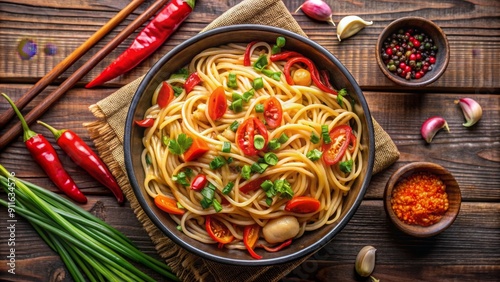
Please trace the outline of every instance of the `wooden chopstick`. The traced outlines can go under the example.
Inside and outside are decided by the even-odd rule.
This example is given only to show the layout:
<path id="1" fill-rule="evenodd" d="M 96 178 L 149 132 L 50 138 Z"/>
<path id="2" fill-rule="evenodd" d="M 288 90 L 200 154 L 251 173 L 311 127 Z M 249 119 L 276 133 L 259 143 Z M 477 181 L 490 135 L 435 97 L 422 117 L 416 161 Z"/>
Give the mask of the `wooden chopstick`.
<path id="1" fill-rule="evenodd" d="M 37 95 L 56 79 L 88 51 L 92 47 L 137 8 L 145 0 L 134 0 L 111 19 L 69 55 L 55 66 L 53 69 L 42 78 L 20 98 L 15 103 L 17 107 L 21 110 Z M 4 126 L 15 116 L 15 112 L 10 107 L 0 118 L 0 129 Z"/>
<path id="2" fill-rule="evenodd" d="M 83 65 L 71 75 L 55 90 L 48 95 L 41 103 L 36 106 L 27 114 L 24 117 L 27 123 L 30 124 L 36 120 L 67 91 L 73 86 L 115 48 L 132 33 L 136 30 L 145 22 L 150 18 L 165 4 L 170 0 L 158 0 L 153 3 L 146 11 L 139 16 L 129 25 L 114 38 Z M 22 132 L 22 127 L 20 122 L 18 122 L 13 126 L 4 134 L 0 138 L 0 150 L 8 144 Z"/>

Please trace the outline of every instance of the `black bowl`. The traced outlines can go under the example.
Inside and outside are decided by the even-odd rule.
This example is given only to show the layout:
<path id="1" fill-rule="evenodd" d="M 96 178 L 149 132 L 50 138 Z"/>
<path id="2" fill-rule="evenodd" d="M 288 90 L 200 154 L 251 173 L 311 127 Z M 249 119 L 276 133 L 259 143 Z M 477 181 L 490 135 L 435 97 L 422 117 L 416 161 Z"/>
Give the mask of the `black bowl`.
<path id="1" fill-rule="evenodd" d="M 125 163 L 129 179 L 135 194 L 142 208 L 156 226 L 169 238 L 185 249 L 203 258 L 232 265 L 263 266 L 285 263 L 302 257 L 311 254 L 326 244 L 345 227 L 356 211 L 363 198 L 371 178 L 375 152 L 373 126 L 370 113 L 362 92 L 354 78 L 335 56 L 316 43 L 304 37 L 289 31 L 273 27 L 257 25 L 237 25 L 219 28 L 201 33 L 177 46 L 157 62 L 146 75 L 134 95 L 126 120 L 124 140 Z M 350 193 L 344 198 L 344 207 L 338 221 L 313 232 L 309 232 L 300 238 L 294 241 L 292 245 L 276 253 L 267 253 L 263 259 L 257 260 L 251 258 L 246 251 L 219 249 L 214 245 L 201 243 L 184 235 L 176 229 L 177 224 L 167 215 L 155 206 L 153 199 L 145 191 L 143 187 L 144 175 L 140 158 L 143 147 L 141 140 L 144 131 L 133 125 L 134 120 L 142 119 L 146 110 L 151 104 L 151 98 L 155 88 L 173 72 L 183 67 L 197 54 L 205 49 L 229 43 L 246 43 L 256 40 L 274 42 L 278 36 L 284 36 L 286 40 L 286 48 L 292 50 L 300 52 L 313 60 L 320 69 L 328 69 L 332 75 L 332 83 L 339 89 L 345 87 L 355 101 L 354 109 L 362 121 L 364 135 L 360 141 L 364 149 L 362 153 L 364 162 L 362 174 L 355 183 Z"/>

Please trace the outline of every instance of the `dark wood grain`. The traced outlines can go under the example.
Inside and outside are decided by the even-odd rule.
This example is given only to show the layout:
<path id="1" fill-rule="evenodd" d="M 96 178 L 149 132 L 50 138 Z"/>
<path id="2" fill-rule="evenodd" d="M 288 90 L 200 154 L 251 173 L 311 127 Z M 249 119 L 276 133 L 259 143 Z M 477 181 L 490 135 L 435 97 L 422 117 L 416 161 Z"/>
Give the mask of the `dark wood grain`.
<path id="1" fill-rule="evenodd" d="M 367 1 L 351 0 L 327 1 L 333 9 L 333 19 L 337 22 L 345 15 L 358 15 L 375 23 L 353 37 L 338 43 L 332 25 L 312 20 L 299 11 L 293 15 L 308 36 L 336 55 L 355 77 L 363 90 L 373 116 L 391 136 L 401 153 L 400 159 L 393 165 L 373 177 L 362 205 L 344 230 L 328 244 L 286 277 L 283 281 L 370 281 L 355 275 L 354 262 L 357 253 L 365 244 L 377 247 L 377 263 L 374 276 L 384 281 L 497 281 L 500 276 L 500 133 L 500 87 L 498 72 L 500 65 L 500 3 L 495 0 L 404 1 L 388 0 Z M 14 99 L 18 98 L 127 4 L 129 0 L 82 0 L 76 1 L 36 0 L 0 0 L 0 91 L 7 93 Z M 459 216 L 450 228 L 436 237 L 422 239 L 410 237 L 398 231 L 387 219 L 382 202 L 383 189 L 390 175 L 400 167 L 414 161 L 429 161 L 442 165 L 452 173 L 461 187 L 463 201 Z M 384 77 L 375 64 L 375 43 L 384 26 L 396 18 L 411 15 L 425 17 L 437 23 L 447 35 L 451 46 L 450 64 L 443 77 L 428 87 L 410 91 L 397 87 Z M 82 124 L 95 120 L 88 107 L 144 73 L 164 54 L 177 45 L 196 34 L 210 22 L 240 1 L 199 1 L 193 13 L 181 27 L 157 52 L 131 72 L 114 80 L 103 88 L 88 90 L 81 87 L 96 75 L 130 44 L 132 37 L 127 39 L 56 103 L 41 119 L 57 127 L 71 129 L 81 135 L 87 144 L 94 146 Z M 43 242 L 28 223 L 20 218 L 16 227 L 16 276 L 6 275 L 7 231 L 7 211 L 1 208 L 0 215 L 0 281 L 72 281 L 62 262 Z M 112 194 L 78 167 L 55 146 L 66 168 L 90 200 L 85 207 L 127 235 L 146 253 L 157 256 L 154 246 L 128 205 L 119 208 Z M 20 177 L 58 192 L 56 188 L 33 161 L 20 138 L 0 152 L 0 163 Z M 152 0 L 145 3 L 99 43 L 24 109 L 23 113 L 29 111 L 151 4 Z M 463 127 L 463 113 L 453 101 L 462 97 L 472 97 L 483 106 L 483 116 L 480 122 L 470 128 Z M 432 115 L 441 115 L 449 122 L 451 132 L 440 131 L 431 144 L 426 144 L 419 132 L 422 122 Z M 38 55 L 30 60 L 21 60 L 15 50 L 21 38 L 31 38 L 38 43 Z M 48 42 L 57 46 L 57 55 L 51 56 L 43 54 L 43 48 Z M 293 12 L 304 1 L 298 0 L 284 0 L 286 7 Z M 0 114 L 10 106 L 2 100 L 0 104 Z M 40 125 L 32 125 L 35 131 L 46 132 Z M 156 274 L 144 269 L 160 281 Z M 0 128 L 1 135 L 7 128 Z"/>

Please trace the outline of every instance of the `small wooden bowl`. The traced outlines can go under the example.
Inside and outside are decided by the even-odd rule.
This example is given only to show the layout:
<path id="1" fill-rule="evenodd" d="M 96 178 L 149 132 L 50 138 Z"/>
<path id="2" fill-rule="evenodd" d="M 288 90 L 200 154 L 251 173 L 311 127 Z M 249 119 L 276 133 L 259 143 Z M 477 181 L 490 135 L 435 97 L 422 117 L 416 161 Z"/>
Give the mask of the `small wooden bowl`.
<path id="1" fill-rule="evenodd" d="M 390 23 L 381 33 L 378 38 L 376 46 L 376 60 L 383 74 L 396 84 L 407 87 L 421 87 L 429 84 L 437 80 L 445 71 L 448 65 L 450 54 L 449 44 L 446 36 L 439 26 L 432 22 L 424 18 L 418 17 L 404 17 Z M 432 66 L 432 70 L 428 71 L 424 76 L 418 79 L 411 78 L 413 79 L 408 80 L 393 73 L 387 69 L 387 66 L 382 58 L 383 43 L 387 38 L 400 29 L 405 30 L 409 28 L 417 28 L 433 39 L 434 43 L 438 48 L 436 55 L 436 63 Z"/>
<path id="2" fill-rule="evenodd" d="M 433 163 L 425 162 L 413 162 L 402 167 L 392 174 L 386 185 L 384 195 L 384 207 L 388 216 L 397 228 L 406 233 L 415 237 L 430 237 L 438 234 L 447 229 L 454 221 L 459 213 L 461 202 L 461 193 L 460 188 L 457 182 L 450 172 L 441 166 Z M 399 219 L 392 208 L 391 202 L 393 189 L 402 180 L 417 172 L 427 172 L 436 175 L 443 181 L 446 186 L 446 192 L 448 195 L 449 208 L 439 222 L 429 226 L 412 225 L 405 223 Z"/>

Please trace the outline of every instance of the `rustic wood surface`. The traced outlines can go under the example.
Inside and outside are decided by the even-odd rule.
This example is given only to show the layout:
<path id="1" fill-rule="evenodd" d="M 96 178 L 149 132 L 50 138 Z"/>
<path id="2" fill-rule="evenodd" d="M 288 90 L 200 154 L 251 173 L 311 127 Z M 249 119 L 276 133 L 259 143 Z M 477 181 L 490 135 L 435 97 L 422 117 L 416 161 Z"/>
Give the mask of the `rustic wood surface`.
<path id="1" fill-rule="evenodd" d="M 361 207 L 343 231 L 332 241 L 286 277 L 283 281 L 369 281 L 354 275 L 354 261 L 357 253 L 365 244 L 377 247 L 377 264 L 373 275 L 382 281 L 498 281 L 500 274 L 500 92 L 500 2 L 496 0 L 401 1 L 391 0 L 327 0 L 333 10 L 335 23 L 346 15 L 358 15 L 375 23 L 355 36 L 340 43 L 336 40 L 335 28 L 325 23 L 313 21 L 300 12 L 293 14 L 307 35 L 337 56 L 347 67 L 363 89 L 372 114 L 393 139 L 401 153 L 401 157 L 394 165 L 374 176 Z M 127 4 L 128 0 L 0 0 L 0 91 L 7 93 L 15 100 L 89 37 Z M 403 165 L 415 161 L 436 162 L 450 170 L 461 186 L 463 202 L 456 222 L 445 232 L 433 238 L 417 239 L 401 234 L 388 222 L 382 204 L 383 189 L 391 173 Z M 383 76 L 375 62 L 375 42 L 385 25 L 398 18 L 411 15 L 425 17 L 437 23 L 447 34 L 451 50 L 450 66 L 440 79 L 426 88 L 409 91 L 396 86 Z M 82 124 L 94 120 L 88 107 L 146 72 L 156 60 L 175 46 L 196 34 L 210 22 L 240 1 L 236 0 L 199 0 L 194 11 L 178 31 L 152 56 L 132 71 L 102 88 L 87 90 L 82 86 L 96 75 L 130 44 L 132 37 L 123 43 L 40 118 L 58 128 L 69 128 L 80 134 L 89 145 L 94 146 Z M 16 224 L 16 275 L 7 274 L 7 210 L 2 208 L 0 214 L 0 281 L 72 281 L 59 257 L 46 246 L 29 224 L 20 218 Z M 156 256 L 154 246 L 129 206 L 119 207 L 110 193 L 74 164 L 58 149 L 63 162 L 83 192 L 89 196 L 89 203 L 83 206 L 116 227 L 133 240 L 144 252 Z M 25 149 L 22 139 L 18 139 L 0 151 L 0 163 L 19 177 L 57 191 Z M 23 112 L 30 109 L 111 39 L 152 2 L 147 0 L 143 5 L 100 42 L 31 103 Z M 461 97 L 474 97 L 483 107 L 483 119 L 471 128 L 462 127 L 463 117 L 460 108 L 452 102 Z M 419 132 L 420 125 L 426 118 L 438 114 L 446 118 L 451 128 L 451 133 L 439 132 L 431 145 L 426 145 Z M 30 60 L 21 60 L 17 54 L 17 45 L 24 37 L 34 40 L 38 46 L 38 54 Z M 303 2 L 299 0 L 284 0 L 285 5 L 292 13 Z M 44 55 L 43 48 L 49 42 L 58 48 L 55 56 Z M 0 114 L 10 106 L 2 100 L 0 104 Z M 34 125 L 33 129 L 42 131 L 41 127 Z M 156 274 L 149 272 L 154 277 L 161 280 Z"/>

